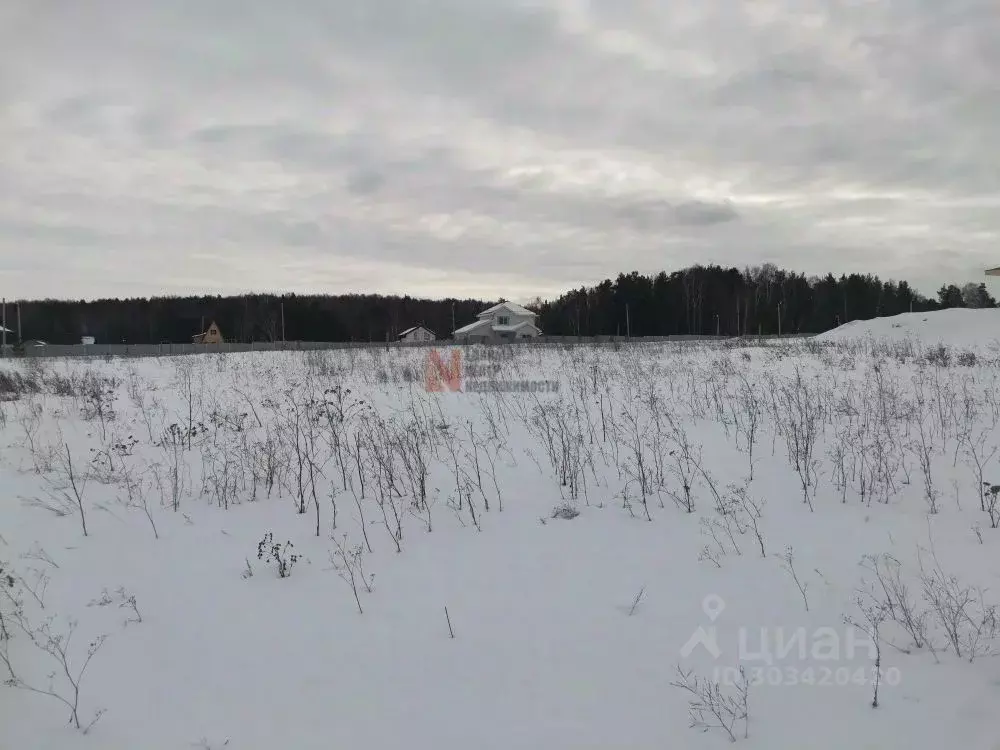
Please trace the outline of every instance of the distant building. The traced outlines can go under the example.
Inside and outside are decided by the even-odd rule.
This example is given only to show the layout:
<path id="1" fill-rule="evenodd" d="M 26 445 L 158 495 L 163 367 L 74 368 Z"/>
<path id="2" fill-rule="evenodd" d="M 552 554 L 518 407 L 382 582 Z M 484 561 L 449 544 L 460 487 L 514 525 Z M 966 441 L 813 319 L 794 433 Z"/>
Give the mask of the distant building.
<path id="1" fill-rule="evenodd" d="M 193 344 L 219 344 L 223 343 L 223 338 L 220 330 L 217 324 L 213 321 L 210 325 L 207 330 L 192 337 Z"/>
<path id="2" fill-rule="evenodd" d="M 91 345 L 95 344 L 95 336 L 81 336 L 81 345 Z"/>
<path id="3" fill-rule="evenodd" d="M 453 336 L 456 341 L 471 343 L 502 342 L 510 340 L 535 337 L 541 335 L 541 330 L 535 325 L 536 313 L 512 302 L 502 302 L 476 315 L 479 320 L 455 330 Z"/>
<path id="4" fill-rule="evenodd" d="M 1000 276 L 1000 267 L 995 267 L 997 268 L 985 269 L 985 276 Z"/>
<path id="5" fill-rule="evenodd" d="M 417 342 L 434 341 L 438 338 L 435 333 L 424 326 L 419 325 L 407 329 L 398 334 L 397 339 L 402 342 Z"/>

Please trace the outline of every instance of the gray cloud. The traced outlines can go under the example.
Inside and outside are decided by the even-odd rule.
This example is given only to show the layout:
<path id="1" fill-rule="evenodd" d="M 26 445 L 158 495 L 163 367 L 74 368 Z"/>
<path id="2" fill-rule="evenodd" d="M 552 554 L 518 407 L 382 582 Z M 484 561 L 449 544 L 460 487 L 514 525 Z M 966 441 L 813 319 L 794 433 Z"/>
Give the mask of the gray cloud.
<path id="1" fill-rule="evenodd" d="M 861 271 L 910 280 L 928 292 L 944 281 L 977 278 L 983 266 L 995 265 L 1000 229 L 1000 154 L 993 145 L 1000 118 L 994 81 L 1000 73 L 1000 17 L 989 0 L 851 4 L 822 0 L 763 0 L 754 3 L 549 0 L 368 0 L 362 4 L 301 0 L 287 7 L 258 0 L 117 2 L 96 0 L 85 7 L 43 2 L 4 8 L 0 19 L 0 253 L 7 296 L 136 294 L 273 289 L 398 292 L 519 297 L 551 294 L 627 270 L 654 271 L 698 262 L 743 265 L 768 261 L 810 273 Z"/>

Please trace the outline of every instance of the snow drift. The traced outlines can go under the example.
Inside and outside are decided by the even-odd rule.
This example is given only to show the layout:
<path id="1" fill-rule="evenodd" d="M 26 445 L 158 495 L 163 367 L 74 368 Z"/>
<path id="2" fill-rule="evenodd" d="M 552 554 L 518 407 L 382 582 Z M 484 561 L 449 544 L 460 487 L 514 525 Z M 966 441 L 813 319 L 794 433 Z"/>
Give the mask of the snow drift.
<path id="1" fill-rule="evenodd" d="M 869 320 L 854 321 L 817 336 L 813 340 L 824 342 L 844 342 L 865 339 L 888 342 L 911 342 L 917 345 L 934 346 L 941 344 L 952 347 L 985 351 L 1000 349 L 1000 309 L 973 309 L 956 308 L 924 313 L 908 313 Z"/>

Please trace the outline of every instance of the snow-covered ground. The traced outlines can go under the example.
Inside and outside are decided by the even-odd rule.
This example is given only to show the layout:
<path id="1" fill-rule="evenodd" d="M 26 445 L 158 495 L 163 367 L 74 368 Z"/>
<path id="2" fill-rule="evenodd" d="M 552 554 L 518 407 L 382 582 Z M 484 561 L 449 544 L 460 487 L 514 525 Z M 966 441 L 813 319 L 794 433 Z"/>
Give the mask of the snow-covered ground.
<path id="1" fill-rule="evenodd" d="M 844 342 L 862 339 L 871 339 L 884 342 L 909 342 L 927 346 L 941 344 L 956 348 L 998 350 L 1000 346 L 1000 309 L 975 309 L 956 308 L 928 313 L 909 313 L 866 320 L 854 321 L 813 338 L 818 341 L 829 342 Z"/>
<path id="2" fill-rule="evenodd" d="M 999 483 L 1000 368 L 985 354 L 973 362 L 865 342 L 737 347 L 695 345 L 492 349 L 493 360 L 464 362 L 512 381 L 557 380 L 560 389 L 501 393 L 427 392 L 421 350 L 248 354 L 135 360 L 19 362 L 0 366 L 3 493 L 0 497 L 0 655 L 0 749 L 101 750 L 405 748 L 722 748 L 733 737 L 740 746 L 762 750 L 1000 747 L 1000 621 L 1000 512 L 987 484 Z M 274 545 L 289 567 L 284 578 L 269 554 Z"/>

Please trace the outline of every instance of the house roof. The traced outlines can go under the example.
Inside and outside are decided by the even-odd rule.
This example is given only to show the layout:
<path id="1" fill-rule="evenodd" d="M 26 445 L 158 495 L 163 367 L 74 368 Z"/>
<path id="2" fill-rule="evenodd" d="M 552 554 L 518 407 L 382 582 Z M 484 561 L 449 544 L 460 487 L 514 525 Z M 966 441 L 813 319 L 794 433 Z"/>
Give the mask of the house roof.
<path id="1" fill-rule="evenodd" d="M 988 276 L 1000 276 L 1000 266 L 995 268 L 985 269 L 985 274 Z"/>
<path id="2" fill-rule="evenodd" d="M 499 332 L 515 332 L 526 327 L 528 327 L 540 332 L 539 328 L 530 322 L 525 321 L 518 324 L 512 325 L 492 325 L 492 330 Z"/>
<path id="3" fill-rule="evenodd" d="M 502 302 L 479 313 L 477 316 L 481 318 L 487 316 L 504 309 L 515 315 L 537 317 L 535 313 L 515 303 L 509 302 Z"/>
<path id="4" fill-rule="evenodd" d="M 196 334 L 191 338 L 204 337 L 214 329 L 220 333 L 221 333 L 221 330 L 215 321 L 213 320 L 205 331 Z"/>
<path id="5" fill-rule="evenodd" d="M 399 333 L 397 337 L 402 337 L 407 335 L 410 333 L 420 329 L 424 330 L 433 335 L 437 335 L 433 331 L 425 326 L 421 325 L 417 325 L 409 328 Z"/>
<path id="6" fill-rule="evenodd" d="M 492 324 L 490 320 L 483 319 L 464 326 L 454 331 L 454 335 L 462 335 L 474 332 L 480 330 L 491 330 L 497 332 L 516 332 L 525 328 L 530 328 L 541 334 L 540 329 L 532 323 L 527 320 L 517 324 L 507 325 Z"/>
<path id="7" fill-rule="evenodd" d="M 481 319 L 456 329 L 453 333 L 456 334 L 465 334 L 481 328 L 485 329 L 490 327 L 490 321 Z"/>

